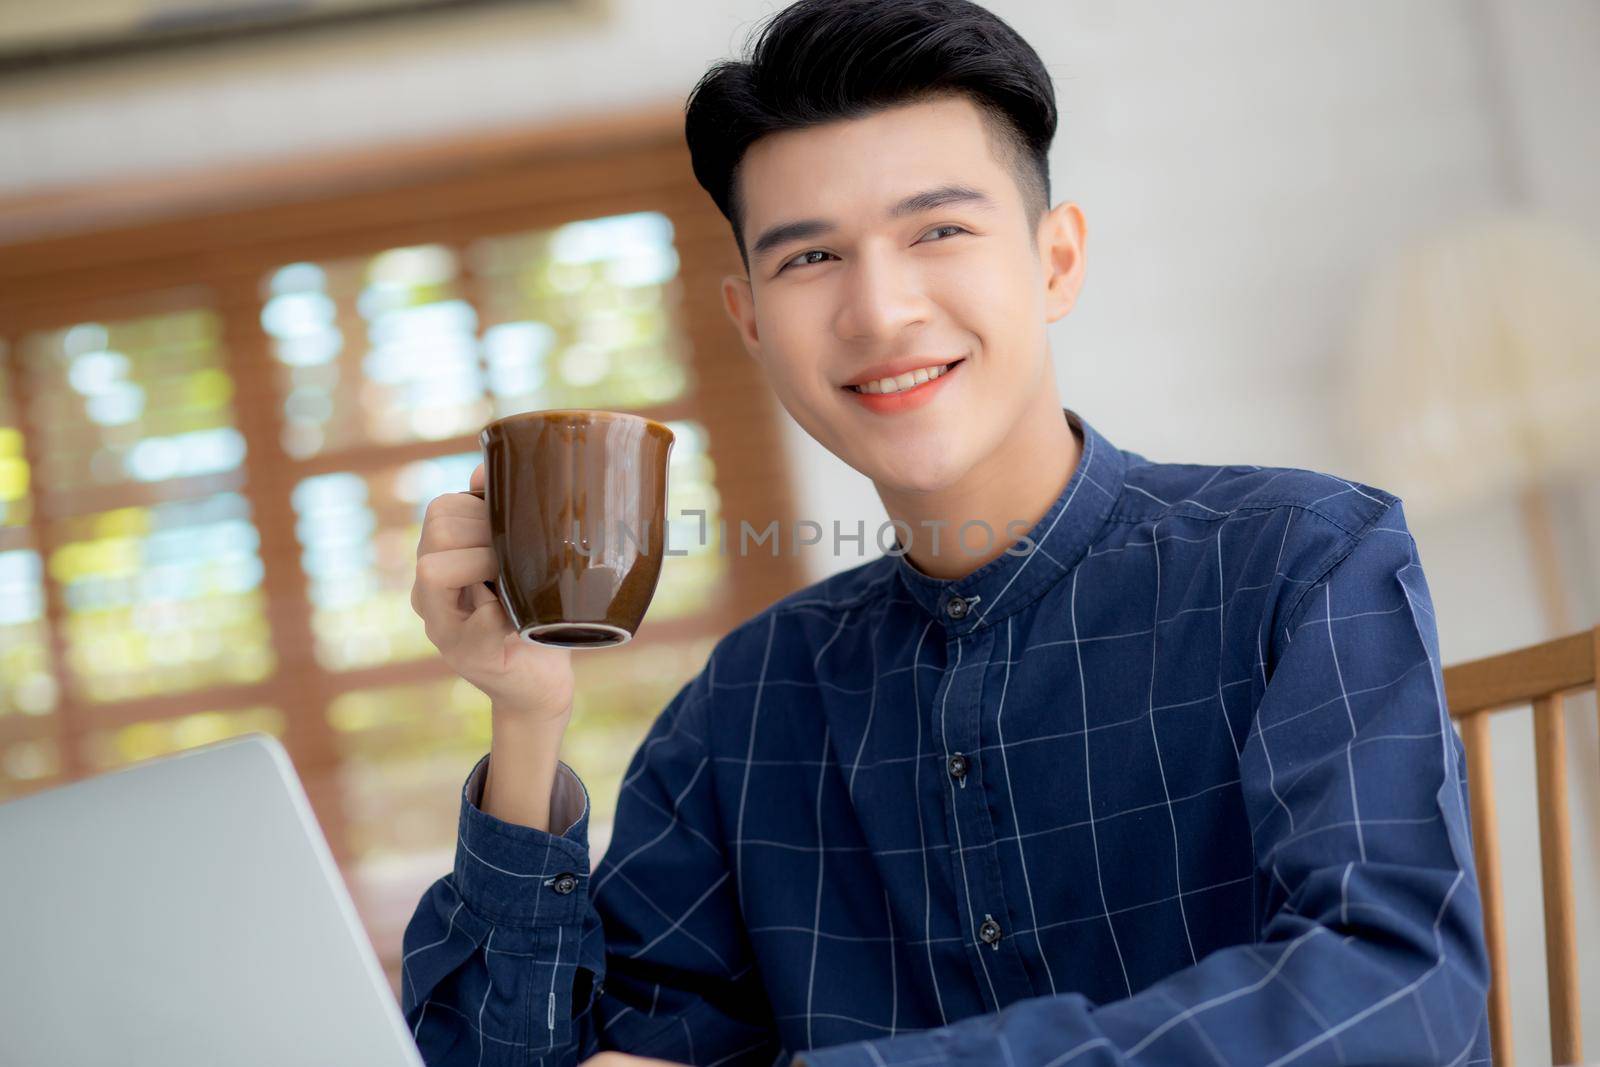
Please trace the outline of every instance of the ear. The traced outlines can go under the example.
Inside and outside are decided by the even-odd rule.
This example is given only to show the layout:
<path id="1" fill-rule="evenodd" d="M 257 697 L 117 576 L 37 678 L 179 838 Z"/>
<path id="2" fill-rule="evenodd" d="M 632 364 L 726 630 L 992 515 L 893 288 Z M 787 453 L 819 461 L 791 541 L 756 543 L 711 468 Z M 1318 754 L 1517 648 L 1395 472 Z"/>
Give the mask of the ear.
<path id="1" fill-rule="evenodd" d="M 1063 201 L 1041 218 L 1038 236 L 1038 252 L 1046 286 L 1045 295 L 1046 322 L 1054 322 L 1065 316 L 1073 307 L 1083 284 L 1086 232 L 1086 224 L 1081 210 L 1075 203 Z"/>
<path id="2" fill-rule="evenodd" d="M 722 281 L 722 294 L 726 312 L 733 323 L 749 355 L 753 357 L 759 357 L 760 346 L 752 287 L 748 279 L 737 275 L 727 275 Z"/>

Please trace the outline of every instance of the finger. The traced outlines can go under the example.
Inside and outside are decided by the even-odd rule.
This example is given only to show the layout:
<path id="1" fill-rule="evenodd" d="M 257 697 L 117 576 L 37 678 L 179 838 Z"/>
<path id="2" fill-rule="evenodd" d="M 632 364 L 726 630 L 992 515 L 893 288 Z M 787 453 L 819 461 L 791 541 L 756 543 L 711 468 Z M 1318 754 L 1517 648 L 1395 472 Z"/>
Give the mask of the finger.
<path id="1" fill-rule="evenodd" d="M 499 601 L 482 586 L 478 585 L 476 589 L 488 598 L 475 607 L 462 626 L 462 639 L 483 647 L 489 647 L 489 643 L 496 640 L 503 641 L 516 633 Z"/>
<path id="2" fill-rule="evenodd" d="M 464 548 L 487 547 L 492 546 L 492 532 L 482 501 L 477 501 L 477 514 L 440 513 L 426 519 L 423 524 L 417 548 L 418 556 L 443 550 Z"/>
<path id="3" fill-rule="evenodd" d="M 484 464 L 480 462 L 474 469 L 469 478 L 469 489 L 481 489 L 485 488 L 486 481 Z"/>
<path id="4" fill-rule="evenodd" d="M 447 492 L 439 495 L 430 500 L 423 513 L 422 529 L 425 533 L 431 524 L 442 521 L 461 517 L 476 518 L 487 521 L 488 512 L 485 501 L 465 492 Z"/>
<path id="5" fill-rule="evenodd" d="M 436 551 L 419 556 L 416 571 L 416 591 L 424 620 L 447 626 L 458 625 L 467 616 L 460 606 L 460 591 L 470 586 L 488 592 L 480 583 L 495 577 L 499 566 L 492 548 L 474 547 Z"/>
<path id="6" fill-rule="evenodd" d="M 498 602 L 498 596 L 488 583 L 490 579 L 484 582 L 475 583 L 467 587 L 466 592 L 468 594 L 470 609 L 474 611 L 486 603 L 493 602 Z"/>

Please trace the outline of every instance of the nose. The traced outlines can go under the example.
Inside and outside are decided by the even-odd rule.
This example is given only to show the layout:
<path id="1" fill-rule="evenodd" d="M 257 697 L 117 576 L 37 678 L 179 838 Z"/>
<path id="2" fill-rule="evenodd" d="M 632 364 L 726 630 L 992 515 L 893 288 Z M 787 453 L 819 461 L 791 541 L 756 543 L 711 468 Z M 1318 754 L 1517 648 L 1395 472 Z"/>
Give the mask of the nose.
<path id="1" fill-rule="evenodd" d="M 846 266 L 846 275 L 835 323 L 836 333 L 842 340 L 861 343 L 874 343 L 893 340 L 908 328 L 927 323 L 929 305 L 920 275 L 914 266 L 895 256 L 893 252 L 867 250 Z"/>

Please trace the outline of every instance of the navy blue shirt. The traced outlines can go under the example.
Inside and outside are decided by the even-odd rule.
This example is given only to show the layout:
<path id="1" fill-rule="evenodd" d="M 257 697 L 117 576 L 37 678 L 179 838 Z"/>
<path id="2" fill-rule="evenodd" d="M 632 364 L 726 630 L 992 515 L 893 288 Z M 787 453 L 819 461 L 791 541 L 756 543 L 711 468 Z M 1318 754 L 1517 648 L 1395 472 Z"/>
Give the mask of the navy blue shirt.
<path id="1" fill-rule="evenodd" d="M 690 1064 L 925 1065 L 1487 1063 L 1487 970 L 1466 805 L 1463 749 L 1447 715 L 1432 602 L 1399 499 L 1377 488 L 1305 469 L 1158 463 L 1119 449 L 1069 409 L 1082 454 L 1070 482 L 1020 547 L 954 582 L 931 579 L 890 554 L 791 595 L 728 634 L 654 723 L 624 778 L 610 847 L 591 872 L 583 787 L 563 764 L 552 809 L 575 812 L 561 835 L 508 824 L 479 810 L 483 760 L 463 788 L 455 868 L 426 892 L 404 936 L 403 1008 L 429 1064 L 572 1064 L 608 1048 Z"/>

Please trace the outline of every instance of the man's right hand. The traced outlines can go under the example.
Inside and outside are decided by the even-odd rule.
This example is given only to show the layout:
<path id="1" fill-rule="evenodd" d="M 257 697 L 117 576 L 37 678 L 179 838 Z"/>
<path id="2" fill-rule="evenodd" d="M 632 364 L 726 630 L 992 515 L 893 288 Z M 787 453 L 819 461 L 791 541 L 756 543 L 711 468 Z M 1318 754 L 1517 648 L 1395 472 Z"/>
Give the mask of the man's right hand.
<path id="1" fill-rule="evenodd" d="M 574 686 L 569 650 L 527 643 L 516 634 L 499 600 L 484 583 L 497 578 L 498 566 L 492 544 L 487 502 L 469 492 L 451 492 L 436 497 L 427 506 L 417 551 L 417 563 L 410 604 L 424 622 L 426 635 L 454 671 L 492 699 L 496 720 L 504 718 L 562 728 L 571 717 Z M 481 462 L 470 475 L 469 488 L 481 489 L 485 471 Z"/>

